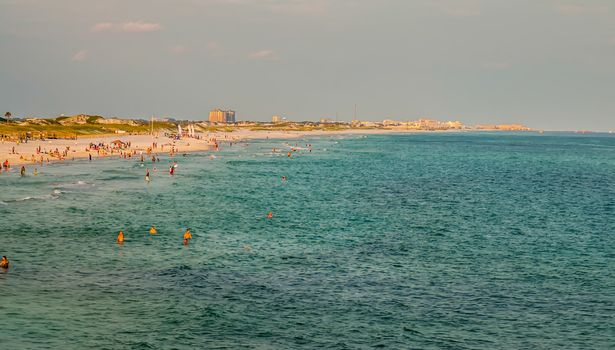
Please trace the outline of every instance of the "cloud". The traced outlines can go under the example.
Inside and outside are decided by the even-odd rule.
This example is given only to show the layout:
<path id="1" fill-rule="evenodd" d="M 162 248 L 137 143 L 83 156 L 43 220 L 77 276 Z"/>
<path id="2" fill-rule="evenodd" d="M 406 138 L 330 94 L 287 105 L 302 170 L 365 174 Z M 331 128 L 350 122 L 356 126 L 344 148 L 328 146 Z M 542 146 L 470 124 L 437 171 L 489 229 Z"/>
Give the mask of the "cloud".
<path id="1" fill-rule="evenodd" d="M 151 23 L 139 21 L 134 22 L 127 22 L 121 23 L 107 22 L 103 22 L 95 24 L 91 29 L 92 31 L 97 32 L 106 32 L 104 31 L 115 32 L 138 33 L 159 31 L 163 28 L 159 23 Z"/>
<path id="2" fill-rule="evenodd" d="M 605 5 L 595 5 L 564 3 L 555 3 L 554 6 L 555 9 L 558 14 L 571 16 L 572 15 L 593 15 L 604 14 L 609 12 L 609 7 Z"/>
<path id="3" fill-rule="evenodd" d="M 218 42 L 214 41 L 209 41 L 206 46 L 206 48 L 209 54 L 213 56 L 219 56 L 224 54 L 224 49 Z"/>
<path id="4" fill-rule="evenodd" d="M 84 61 L 88 58 L 88 54 L 86 50 L 81 50 L 76 53 L 71 57 L 71 61 L 77 62 Z"/>
<path id="5" fill-rule="evenodd" d="M 278 56 L 276 52 L 272 50 L 263 50 L 254 52 L 248 54 L 248 58 L 252 60 L 265 60 L 274 61 L 278 59 Z"/>
<path id="6" fill-rule="evenodd" d="M 176 45 L 168 48 L 169 52 L 175 55 L 185 55 L 191 52 L 192 50 L 188 47 L 181 45 Z"/>

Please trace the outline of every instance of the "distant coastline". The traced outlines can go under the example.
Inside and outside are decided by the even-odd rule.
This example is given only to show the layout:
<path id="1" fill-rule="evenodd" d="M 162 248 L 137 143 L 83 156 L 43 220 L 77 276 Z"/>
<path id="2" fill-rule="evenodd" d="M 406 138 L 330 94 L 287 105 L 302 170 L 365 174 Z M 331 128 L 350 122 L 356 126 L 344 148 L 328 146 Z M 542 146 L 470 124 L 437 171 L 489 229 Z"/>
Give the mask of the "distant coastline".
<path id="1" fill-rule="evenodd" d="M 424 118 L 411 121 L 400 121 L 388 119 L 379 122 L 355 120 L 350 122 L 333 120 L 324 118 L 317 122 L 310 121 L 298 122 L 275 120 L 271 122 L 241 121 L 234 123 L 215 123 L 204 121 L 177 120 L 166 118 L 154 118 L 150 120 L 136 119 L 107 118 L 102 116 L 81 114 L 72 116 L 62 116 L 55 118 L 16 118 L 7 112 L 4 118 L 0 118 L 0 137 L 5 140 L 66 139 L 73 139 L 92 136 L 99 137 L 105 135 L 145 135 L 155 133 L 173 136 L 180 132 L 182 127 L 191 127 L 196 132 L 201 133 L 224 132 L 234 132 L 242 130 L 257 131 L 297 131 L 301 132 L 316 131 L 366 130 L 411 131 L 453 131 L 457 130 L 478 131 L 537 131 L 522 124 L 486 124 L 471 126 L 466 125 L 459 121 L 442 121 Z"/>

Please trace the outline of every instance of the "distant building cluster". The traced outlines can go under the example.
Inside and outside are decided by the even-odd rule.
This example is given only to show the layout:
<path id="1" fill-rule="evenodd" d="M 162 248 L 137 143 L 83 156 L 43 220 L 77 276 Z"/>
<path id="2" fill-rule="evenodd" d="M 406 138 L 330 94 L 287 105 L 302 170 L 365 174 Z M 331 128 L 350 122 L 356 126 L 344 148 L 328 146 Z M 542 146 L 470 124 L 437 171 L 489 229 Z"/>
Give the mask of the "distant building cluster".
<path id="1" fill-rule="evenodd" d="M 458 121 L 443 121 L 428 119 L 420 119 L 413 121 L 407 121 L 385 120 L 382 122 L 382 126 L 389 127 L 402 127 L 407 129 L 424 130 L 448 130 L 463 129 L 468 128 Z"/>
<path id="2" fill-rule="evenodd" d="M 531 129 L 524 125 L 520 124 L 502 124 L 498 125 L 476 125 L 475 129 L 480 130 L 493 130 L 514 131 L 531 131 Z"/>
<path id="3" fill-rule="evenodd" d="M 209 122 L 216 123 L 236 123 L 235 112 L 236 111 L 230 110 L 215 109 L 209 112 Z"/>
<path id="4" fill-rule="evenodd" d="M 273 115 L 272 118 L 272 123 L 277 124 L 277 123 L 281 123 L 282 121 L 282 117 L 278 115 Z"/>

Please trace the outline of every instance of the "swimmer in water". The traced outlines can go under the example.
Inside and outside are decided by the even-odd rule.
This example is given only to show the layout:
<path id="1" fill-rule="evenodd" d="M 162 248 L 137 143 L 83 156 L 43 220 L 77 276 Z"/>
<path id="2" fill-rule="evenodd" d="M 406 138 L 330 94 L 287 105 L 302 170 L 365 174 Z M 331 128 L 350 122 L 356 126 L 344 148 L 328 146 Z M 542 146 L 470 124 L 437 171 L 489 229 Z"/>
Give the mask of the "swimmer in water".
<path id="1" fill-rule="evenodd" d="M 185 232 L 183 236 L 183 245 L 187 245 L 189 244 L 189 240 L 192 239 L 192 236 L 190 232 L 190 231 L 189 227 Z"/>
<path id="2" fill-rule="evenodd" d="M 273 218 L 273 213 L 271 211 L 267 214 L 267 218 L 269 219 Z"/>
<path id="3" fill-rule="evenodd" d="M 7 269 L 9 268 L 9 262 L 6 256 L 2 256 L 2 258 L 0 262 L 0 268 Z"/>
<path id="4" fill-rule="evenodd" d="M 123 231 L 120 231 L 117 237 L 117 242 L 118 244 L 122 244 L 124 241 L 124 235 Z"/>
<path id="5" fill-rule="evenodd" d="M 287 179 L 286 176 L 282 176 L 282 180 L 284 183 Z"/>
<path id="6" fill-rule="evenodd" d="M 149 232 L 151 235 L 155 235 L 157 233 L 157 229 L 155 228 L 156 227 L 152 225 L 149 231 Z"/>
<path id="7" fill-rule="evenodd" d="M 150 175 L 149 168 L 147 168 L 146 171 L 145 179 L 148 183 L 150 180 Z"/>

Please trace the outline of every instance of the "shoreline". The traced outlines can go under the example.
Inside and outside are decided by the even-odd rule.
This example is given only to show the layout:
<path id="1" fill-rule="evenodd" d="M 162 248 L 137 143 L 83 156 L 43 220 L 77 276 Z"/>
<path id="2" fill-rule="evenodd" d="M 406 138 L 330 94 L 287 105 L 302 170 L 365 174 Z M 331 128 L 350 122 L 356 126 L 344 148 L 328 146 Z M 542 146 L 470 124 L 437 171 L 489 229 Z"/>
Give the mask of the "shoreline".
<path id="1" fill-rule="evenodd" d="M 88 151 L 90 143 L 98 144 L 103 143 L 108 144 L 115 140 L 130 143 L 130 147 L 121 151 L 130 153 L 134 156 L 146 155 L 146 151 L 155 141 L 160 146 L 165 146 L 169 148 L 152 150 L 153 153 L 166 153 L 173 147 L 176 153 L 200 152 L 215 149 L 216 142 L 239 142 L 247 140 L 288 139 L 316 136 L 339 135 L 368 135 L 424 133 L 428 132 L 447 133 L 463 132 L 463 130 L 430 131 L 422 130 L 392 129 L 354 129 L 298 131 L 286 130 L 282 131 L 272 130 L 250 130 L 241 129 L 230 132 L 222 131 L 198 134 L 200 138 L 184 138 L 176 140 L 165 136 L 153 135 L 137 135 L 107 134 L 92 136 L 81 136 L 75 139 L 32 140 L 22 143 L 4 140 L 0 141 L 0 164 L 7 160 L 12 168 L 23 166 L 34 166 L 87 158 L 91 154 L 93 159 L 116 157 L 120 156 L 119 150 L 114 154 L 100 155 L 94 150 Z M 66 151 L 66 155 L 63 159 L 50 155 L 57 150 L 60 154 Z M 40 148 L 40 153 L 36 151 Z"/>
<path id="2" fill-rule="evenodd" d="M 93 136 L 85 136 L 74 139 L 63 139 L 31 140 L 27 142 L 0 141 L 0 164 L 7 160 L 12 168 L 24 166 L 37 166 L 80 159 L 87 159 L 91 154 L 93 160 L 120 156 L 120 150 L 112 154 L 101 155 L 95 150 L 88 150 L 90 143 L 97 144 L 101 143 L 108 144 L 115 140 L 130 143 L 130 147 L 122 150 L 138 157 L 142 154 L 146 156 L 146 151 L 155 141 L 160 147 L 152 153 L 164 153 L 174 149 L 176 153 L 198 152 L 207 151 L 215 149 L 216 142 L 238 142 L 259 139 L 289 139 L 310 136 L 320 136 L 346 134 L 379 134 L 400 133 L 400 130 L 375 129 L 358 129 L 325 131 L 321 130 L 311 131 L 293 131 L 243 130 L 239 129 L 232 132 L 221 132 L 199 133 L 199 138 L 184 138 L 176 140 L 165 136 L 149 135 L 128 135 L 108 134 Z M 66 151 L 66 155 L 62 159 L 49 153 L 57 151 L 61 154 Z M 401 129 L 401 133 L 407 132 Z M 40 148 L 40 152 L 36 151 Z"/>

